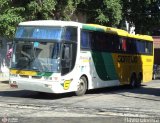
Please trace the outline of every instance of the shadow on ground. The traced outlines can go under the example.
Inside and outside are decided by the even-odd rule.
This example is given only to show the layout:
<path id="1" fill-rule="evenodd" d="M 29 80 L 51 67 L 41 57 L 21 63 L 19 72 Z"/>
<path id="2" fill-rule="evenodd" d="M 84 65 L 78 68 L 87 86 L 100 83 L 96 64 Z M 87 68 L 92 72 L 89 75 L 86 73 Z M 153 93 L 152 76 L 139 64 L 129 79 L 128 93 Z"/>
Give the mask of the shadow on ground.
<path id="1" fill-rule="evenodd" d="M 128 92 L 128 93 L 137 94 L 143 94 L 147 95 L 160 96 L 160 88 L 154 88 L 144 85 L 141 86 L 143 87 L 137 88 L 132 89 L 127 86 L 108 87 L 106 88 L 96 89 L 87 91 L 86 95 L 83 96 L 94 95 L 98 96 L 100 94 L 119 94 L 123 95 L 123 93 Z M 64 98 L 76 97 L 74 93 L 57 94 L 46 93 L 40 92 L 29 91 L 23 90 L 18 90 L 11 89 L 4 91 L 0 91 L 0 96 L 7 97 L 12 97 L 29 98 L 35 99 L 54 100 Z"/>

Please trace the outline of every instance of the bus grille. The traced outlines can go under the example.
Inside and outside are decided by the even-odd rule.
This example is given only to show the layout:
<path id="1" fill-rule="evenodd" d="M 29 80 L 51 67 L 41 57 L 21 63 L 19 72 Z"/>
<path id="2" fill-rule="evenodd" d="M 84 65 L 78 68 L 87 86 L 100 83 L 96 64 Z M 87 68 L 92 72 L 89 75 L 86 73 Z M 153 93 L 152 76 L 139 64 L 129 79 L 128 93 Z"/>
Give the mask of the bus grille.
<path id="1" fill-rule="evenodd" d="M 41 76 L 32 76 L 33 79 L 41 79 L 43 77 Z"/>
<path id="2" fill-rule="evenodd" d="M 20 77 L 26 78 L 30 78 L 29 77 L 28 75 L 20 75 Z"/>

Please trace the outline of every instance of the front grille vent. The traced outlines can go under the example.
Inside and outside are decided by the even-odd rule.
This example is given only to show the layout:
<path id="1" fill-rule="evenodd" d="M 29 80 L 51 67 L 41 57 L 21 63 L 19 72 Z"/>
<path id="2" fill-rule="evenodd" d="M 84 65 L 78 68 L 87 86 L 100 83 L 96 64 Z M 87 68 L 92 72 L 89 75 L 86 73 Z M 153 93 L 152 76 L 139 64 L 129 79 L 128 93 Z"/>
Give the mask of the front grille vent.
<path id="1" fill-rule="evenodd" d="M 30 78 L 29 77 L 28 75 L 20 75 L 20 77 L 26 78 Z"/>
<path id="2" fill-rule="evenodd" d="M 33 79 L 41 79 L 43 77 L 41 76 L 32 76 Z"/>

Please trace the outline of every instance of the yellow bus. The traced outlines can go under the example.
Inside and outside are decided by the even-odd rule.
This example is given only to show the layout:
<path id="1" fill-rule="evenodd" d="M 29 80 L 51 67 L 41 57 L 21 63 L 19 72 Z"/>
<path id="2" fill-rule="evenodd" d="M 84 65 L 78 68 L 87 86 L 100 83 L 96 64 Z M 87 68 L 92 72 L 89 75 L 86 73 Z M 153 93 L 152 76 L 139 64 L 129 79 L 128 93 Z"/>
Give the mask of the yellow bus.
<path id="1" fill-rule="evenodd" d="M 142 82 L 147 82 L 152 80 L 153 65 L 154 57 L 153 59 L 154 54 L 153 45 L 153 39 L 151 36 L 145 35 L 135 34 L 137 35 L 131 34 L 130 34 L 126 31 L 119 29 L 108 27 L 98 25 L 94 24 L 89 24 L 91 27 L 94 26 L 98 28 L 101 28 L 105 30 L 105 33 L 97 34 L 98 37 L 99 35 L 99 39 L 93 43 L 92 44 L 96 43 L 95 44 L 92 48 L 94 48 L 94 54 L 96 54 L 96 62 L 99 61 L 99 66 L 97 66 L 97 72 L 99 68 L 100 70 L 99 74 L 104 74 L 100 76 L 104 76 L 103 80 L 106 76 L 104 75 L 111 74 L 107 77 L 112 79 L 115 78 L 110 76 L 116 76 L 120 82 L 121 85 L 125 84 L 129 84 L 132 87 L 138 87 L 140 86 Z M 113 59 L 112 63 L 113 62 L 112 64 L 109 59 Z M 100 72 L 106 68 L 105 72 Z M 102 58 L 98 57 L 102 56 Z M 107 64 L 107 68 L 105 67 Z M 105 60 L 103 59 L 108 58 Z"/>
<path id="2" fill-rule="evenodd" d="M 153 59 L 153 41 L 152 37 L 144 35 L 132 35 L 123 30 L 118 29 L 94 24 L 86 24 L 75 22 L 67 21 L 45 20 L 35 21 L 24 22 L 20 23 L 17 29 L 13 45 L 13 51 L 11 59 L 10 74 L 10 86 L 16 88 L 35 91 L 53 93 L 60 93 L 75 92 L 77 96 L 84 95 L 87 90 L 98 88 L 128 84 L 132 87 L 137 87 L 141 85 L 141 82 L 147 82 L 152 79 Z"/>

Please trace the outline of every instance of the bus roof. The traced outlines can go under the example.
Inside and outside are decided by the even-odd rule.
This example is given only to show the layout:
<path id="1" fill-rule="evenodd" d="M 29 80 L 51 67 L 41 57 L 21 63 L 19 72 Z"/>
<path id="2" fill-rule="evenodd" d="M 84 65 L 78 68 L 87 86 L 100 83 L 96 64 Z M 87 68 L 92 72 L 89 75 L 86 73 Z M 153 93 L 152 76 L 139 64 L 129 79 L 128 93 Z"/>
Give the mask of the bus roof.
<path id="1" fill-rule="evenodd" d="M 137 35 L 131 34 L 130 34 L 126 31 L 124 30 L 111 27 L 108 27 L 96 24 L 85 24 L 77 22 L 72 21 L 68 21 L 54 20 L 37 20 L 35 21 L 28 21 L 19 23 L 19 26 L 62 26 L 60 27 L 66 26 L 70 26 L 83 27 L 81 28 L 93 31 L 97 31 L 109 33 L 119 35 L 121 36 L 134 38 L 139 39 L 151 41 L 153 41 L 153 38 L 151 36 L 145 35 L 135 34 Z"/>
<path id="2" fill-rule="evenodd" d="M 54 20 L 38 20 L 34 21 L 28 21 L 19 23 L 19 26 L 62 26 L 60 27 L 67 26 L 82 26 L 82 23 L 72 21 L 68 21 Z"/>
<path id="3" fill-rule="evenodd" d="M 153 41 L 153 40 L 152 36 L 147 35 L 143 35 L 137 34 L 136 35 L 132 34 L 128 34 L 128 38 L 129 37 L 137 39 L 140 39 L 149 41 Z"/>
<path id="4" fill-rule="evenodd" d="M 83 24 L 82 28 L 85 29 L 93 31 L 98 31 L 105 32 L 105 26 L 102 26 L 98 25 L 100 26 L 96 26 L 93 24 Z"/>
<path id="5" fill-rule="evenodd" d="M 124 30 L 111 27 L 102 26 L 97 24 L 84 24 L 83 27 L 85 29 L 96 31 L 101 31 L 109 33 L 118 35 L 122 36 L 127 37 L 138 39 L 146 40 L 150 41 L 154 41 L 153 40 L 152 36 L 146 35 L 142 35 L 138 34 L 134 35 L 136 34 L 130 34 L 126 31 Z"/>
<path id="6" fill-rule="evenodd" d="M 90 28 L 88 29 L 96 31 L 97 30 L 92 28 L 94 28 L 101 29 L 105 32 L 113 34 L 115 34 L 123 36 L 127 36 L 128 34 L 128 32 L 127 31 L 115 28 L 103 26 L 96 24 L 85 24 L 85 26 L 89 26 Z"/>

